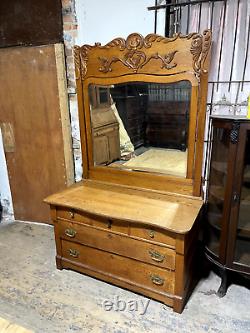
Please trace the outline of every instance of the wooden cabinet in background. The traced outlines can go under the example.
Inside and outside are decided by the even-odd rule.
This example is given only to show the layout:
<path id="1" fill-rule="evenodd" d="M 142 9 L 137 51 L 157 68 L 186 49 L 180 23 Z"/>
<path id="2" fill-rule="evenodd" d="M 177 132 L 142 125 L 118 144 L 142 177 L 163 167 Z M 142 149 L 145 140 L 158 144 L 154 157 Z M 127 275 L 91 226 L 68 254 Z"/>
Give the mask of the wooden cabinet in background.
<path id="1" fill-rule="evenodd" d="M 165 102 L 151 102 L 148 107 L 147 112 L 148 125 L 146 131 L 147 144 L 151 146 L 155 146 L 175 149 L 179 149 L 185 151 L 187 147 L 188 129 L 188 118 L 189 102 L 175 101 L 168 101 L 168 108 L 164 107 Z"/>
<path id="2" fill-rule="evenodd" d="M 146 141 L 145 137 L 146 133 L 146 115 L 148 95 L 146 89 L 148 85 L 138 84 L 134 84 L 133 86 L 123 85 L 116 85 L 110 90 L 113 99 L 116 104 L 116 107 L 123 122 L 125 128 L 135 149 L 143 145 Z"/>
<path id="3" fill-rule="evenodd" d="M 205 231 L 206 253 L 207 257 L 220 268 L 222 275 L 222 282 L 217 294 L 221 297 L 225 295 L 227 288 L 227 272 L 230 271 L 240 272 L 250 277 L 250 121 L 245 118 L 224 116 L 226 117 L 213 117 L 212 122 L 212 131 L 213 135 L 208 194 L 208 199 L 206 213 L 206 233 Z"/>
<path id="4" fill-rule="evenodd" d="M 113 111 L 110 107 L 100 107 L 92 110 L 91 118 L 93 135 L 93 145 L 94 159 L 96 164 L 103 164 L 108 163 L 120 158 L 120 148 L 119 129 L 119 125 L 115 115 Z"/>

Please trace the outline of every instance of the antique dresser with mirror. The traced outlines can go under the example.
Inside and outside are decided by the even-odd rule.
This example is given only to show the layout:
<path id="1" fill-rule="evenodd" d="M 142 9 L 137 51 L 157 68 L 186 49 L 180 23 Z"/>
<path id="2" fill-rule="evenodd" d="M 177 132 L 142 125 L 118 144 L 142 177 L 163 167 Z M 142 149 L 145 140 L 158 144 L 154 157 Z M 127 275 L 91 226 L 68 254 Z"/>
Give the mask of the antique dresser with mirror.
<path id="1" fill-rule="evenodd" d="M 193 274 L 196 263 L 196 252 L 200 213 L 203 205 L 201 189 L 201 180 L 205 115 L 209 59 L 210 60 L 211 32 L 207 29 L 203 34 L 175 35 L 172 39 L 153 34 L 148 35 L 144 38 L 135 32 L 126 39 L 118 38 L 103 46 L 98 43 L 75 48 L 75 64 L 83 164 L 83 181 L 49 197 L 44 201 L 50 204 L 55 233 L 57 254 L 56 259 L 58 269 L 72 269 L 142 294 L 165 303 L 178 312 L 182 311 L 193 281 Z"/>

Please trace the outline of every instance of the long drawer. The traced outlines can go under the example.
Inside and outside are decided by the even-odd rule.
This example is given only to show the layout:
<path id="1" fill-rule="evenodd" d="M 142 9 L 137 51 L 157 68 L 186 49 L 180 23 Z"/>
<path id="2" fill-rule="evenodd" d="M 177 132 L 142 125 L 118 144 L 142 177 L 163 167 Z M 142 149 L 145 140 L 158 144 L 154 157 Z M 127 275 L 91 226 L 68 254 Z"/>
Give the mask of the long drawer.
<path id="1" fill-rule="evenodd" d="M 85 245 L 93 247 L 135 259 L 161 267 L 173 270 L 175 269 L 175 251 L 166 247 L 153 244 L 135 239 L 131 237 L 120 234 L 91 227 L 83 224 L 63 221 L 58 222 L 59 237 L 68 240 L 73 240 L 81 243 Z"/>
<path id="2" fill-rule="evenodd" d="M 65 240 L 61 240 L 62 248 L 62 260 L 68 260 L 87 269 L 91 270 L 122 280 L 131 284 L 134 284 L 154 290 L 157 292 L 162 292 L 168 294 L 174 294 L 175 274 L 173 271 L 167 270 L 135 260 L 127 258 L 101 250 Z"/>

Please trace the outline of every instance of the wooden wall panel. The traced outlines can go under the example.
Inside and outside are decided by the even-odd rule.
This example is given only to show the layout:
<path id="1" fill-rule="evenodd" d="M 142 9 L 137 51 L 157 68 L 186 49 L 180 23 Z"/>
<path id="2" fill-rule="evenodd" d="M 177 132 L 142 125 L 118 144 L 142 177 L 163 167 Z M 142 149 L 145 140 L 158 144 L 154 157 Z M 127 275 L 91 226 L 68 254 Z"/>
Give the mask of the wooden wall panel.
<path id="1" fill-rule="evenodd" d="M 62 15 L 61 0 L 42 0 L 44 1 L 36 0 L 0 0 L 0 47 L 20 45 L 41 45 L 62 42 L 63 40 Z"/>
<path id="2" fill-rule="evenodd" d="M 8 146 L 5 150 L 12 194 L 15 218 L 21 220 L 49 222 L 49 208 L 41 201 L 48 195 L 65 187 L 67 183 L 72 183 L 73 173 L 72 160 L 68 163 L 68 156 L 65 161 L 64 146 L 66 141 L 70 151 L 70 140 L 65 140 L 64 135 L 69 136 L 70 132 L 65 134 L 65 118 L 60 109 L 62 95 L 57 88 L 64 89 L 62 84 L 58 80 L 57 69 L 60 56 L 56 61 L 55 48 L 58 54 L 58 46 L 50 45 L 49 46 L 9 48 L 0 50 L 0 125 L 6 129 Z M 64 125 L 60 122 L 63 117 Z M 67 113 L 67 108 L 62 111 Z M 68 178 L 71 173 L 71 179 Z"/>

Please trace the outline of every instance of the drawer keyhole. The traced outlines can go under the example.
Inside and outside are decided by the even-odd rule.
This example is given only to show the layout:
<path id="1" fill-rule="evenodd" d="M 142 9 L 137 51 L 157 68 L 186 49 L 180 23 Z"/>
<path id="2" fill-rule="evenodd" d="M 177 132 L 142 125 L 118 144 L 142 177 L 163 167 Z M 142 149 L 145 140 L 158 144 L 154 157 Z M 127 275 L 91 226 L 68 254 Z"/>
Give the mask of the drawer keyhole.
<path id="1" fill-rule="evenodd" d="M 112 225 L 112 220 L 110 218 L 108 221 L 108 228 L 111 229 Z"/>
<path id="2" fill-rule="evenodd" d="M 150 230 L 149 232 L 149 236 L 150 238 L 154 238 L 155 235 L 154 230 Z"/>

